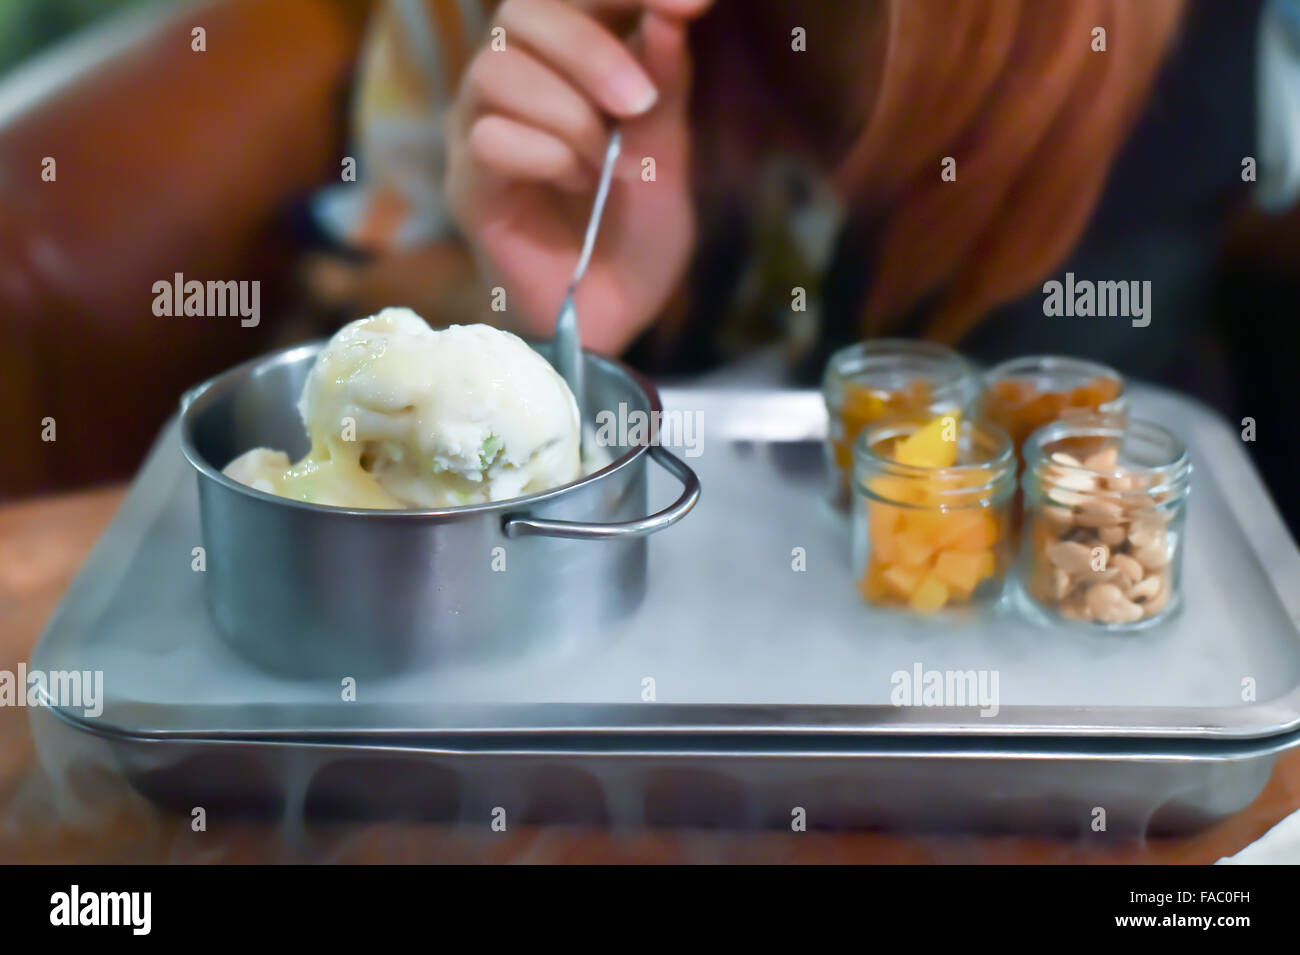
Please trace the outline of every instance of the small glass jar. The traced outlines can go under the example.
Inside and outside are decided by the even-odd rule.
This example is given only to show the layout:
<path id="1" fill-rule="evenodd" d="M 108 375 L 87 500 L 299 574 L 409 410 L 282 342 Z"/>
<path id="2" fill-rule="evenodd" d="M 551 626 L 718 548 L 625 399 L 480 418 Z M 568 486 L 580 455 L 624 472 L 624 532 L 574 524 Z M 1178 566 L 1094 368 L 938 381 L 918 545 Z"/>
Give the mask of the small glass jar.
<path id="1" fill-rule="evenodd" d="M 984 377 L 980 411 L 982 417 L 1003 429 L 1012 440 L 1018 458 L 1023 460 L 1023 443 L 1037 429 L 1056 420 L 1079 413 L 1096 412 L 1121 415 L 1124 410 L 1124 381 L 1120 373 L 1103 364 L 1082 359 L 1058 356 L 1026 356 L 995 365 Z"/>
<path id="2" fill-rule="evenodd" d="M 823 377 L 823 393 L 829 419 L 826 445 L 829 471 L 835 479 L 837 504 L 847 507 L 853 464 L 853 444 L 868 425 L 887 417 L 968 413 L 979 393 L 979 382 L 964 359 L 953 350 L 934 343 L 902 339 L 876 339 L 855 344 L 833 352 Z"/>
<path id="3" fill-rule="evenodd" d="M 1180 604 L 1181 560 L 1191 467 L 1185 445 L 1162 426 L 1138 419 L 1123 420 L 1113 415 L 1091 414 L 1058 421 L 1035 432 L 1025 444 L 1026 469 L 1022 480 L 1027 528 L 1022 545 L 1021 582 L 1030 609 L 1054 624 L 1063 621 L 1112 630 L 1136 629 L 1152 625 L 1173 613 Z"/>
<path id="4" fill-rule="evenodd" d="M 996 426 L 944 416 L 933 419 L 891 419 L 868 426 L 854 445 L 853 504 L 853 564 L 860 594 L 870 604 L 895 607 L 927 616 L 948 608 L 988 605 L 1000 601 L 1013 550 L 1008 535 L 1008 510 L 1015 486 L 1014 465 L 1009 438 Z"/>

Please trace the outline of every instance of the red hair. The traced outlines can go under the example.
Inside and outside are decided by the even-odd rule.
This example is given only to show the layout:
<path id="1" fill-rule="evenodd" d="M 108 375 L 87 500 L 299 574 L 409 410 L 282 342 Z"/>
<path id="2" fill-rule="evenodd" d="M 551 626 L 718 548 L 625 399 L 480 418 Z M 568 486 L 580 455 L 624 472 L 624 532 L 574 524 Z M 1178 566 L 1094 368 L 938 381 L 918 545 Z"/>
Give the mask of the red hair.
<path id="1" fill-rule="evenodd" d="M 809 30 L 808 47 L 836 47 L 845 121 L 851 122 L 857 96 L 857 131 L 840 150 L 833 178 L 850 205 L 884 217 L 874 274 L 862 312 L 862 328 L 868 336 L 883 333 L 910 307 L 925 299 L 936 303 L 927 328 L 930 338 L 954 342 L 991 308 L 1026 293 L 1061 264 L 1086 227 L 1116 154 L 1145 103 L 1180 17 L 1184 0 L 880 0 L 849 6 L 840 30 Z M 701 129 L 713 123 L 739 125 L 751 151 L 774 133 L 787 140 L 802 134 L 778 116 L 791 101 L 786 84 L 801 68 L 775 52 L 742 18 L 764 16 L 753 7 L 707 33 L 708 50 L 697 49 Z M 723 139 L 715 171 L 744 147 Z M 956 162 L 956 181 L 941 180 L 941 162 L 950 155 Z M 737 93 L 759 83 L 765 92 L 760 103 Z M 751 45 L 745 57 L 724 48 L 738 39 Z M 1095 28 L 1105 29 L 1105 51 L 1093 50 Z"/>

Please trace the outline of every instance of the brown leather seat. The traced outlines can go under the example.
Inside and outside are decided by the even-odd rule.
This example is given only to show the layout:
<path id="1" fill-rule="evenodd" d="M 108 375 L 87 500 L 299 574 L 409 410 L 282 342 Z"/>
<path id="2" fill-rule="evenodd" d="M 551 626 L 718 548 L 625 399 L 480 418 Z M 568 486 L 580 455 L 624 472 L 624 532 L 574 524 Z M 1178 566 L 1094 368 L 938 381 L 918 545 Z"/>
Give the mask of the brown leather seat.
<path id="1" fill-rule="evenodd" d="M 296 250 L 287 212 L 339 173 L 344 144 L 347 94 L 368 5 L 364 0 L 220 0 L 161 13 L 154 10 L 105 25 L 0 79 L 0 433 L 7 439 L 0 460 L 0 497 L 78 486 L 129 475 L 185 387 L 268 346 L 288 290 L 288 267 Z M 155 317 L 152 286 L 178 272 L 199 280 L 262 281 L 262 322 L 245 329 L 237 318 Z M 206 29 L 207 52 L 191 50 L 191 29 Z M 41 181 L 43 157 L 57 160 L 57 181 Z M 42 442 L 42 419 L 55 418 L 57 440 Z"/>

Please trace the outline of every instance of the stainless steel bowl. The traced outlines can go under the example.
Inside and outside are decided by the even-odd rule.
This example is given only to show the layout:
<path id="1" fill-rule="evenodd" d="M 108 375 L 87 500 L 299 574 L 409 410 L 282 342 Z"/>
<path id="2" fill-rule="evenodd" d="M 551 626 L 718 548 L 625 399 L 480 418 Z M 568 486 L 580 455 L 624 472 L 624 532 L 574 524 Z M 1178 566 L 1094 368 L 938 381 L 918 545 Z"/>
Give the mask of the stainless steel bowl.
<path id="1" fill-rule="evenodd" d="M 314 505 L 259 492 L 227 478 L 220 470 L 237 455 L 257 445 L 286 450 L 294 460 L 307 451 L 307 438 L 295 404 L 322 343 L 291 348 L 236 367 L 190 390 L 181 401 L 181 446 L 197 476 L 210 608 L 219 630 L 232 647 L 261 666 L 287 676 L 342 678 L 398 672 L 445 662 L 521 653 L 540 644 L 578 648 L 614 636 L 618 621 L 642 601 L 646 586 L 647 535 L 676 523 L 694 506 L 701 489 L 688 465 L 658 445 L 612 449 L 617 459 L 601 470 L 554 490 L 501 502 L 433 510 L 378 511 Z M 587 410 L 593 421 L 599 410 L 661 411 L 655 387 L 621 364 L 588 354 L 586 358 Z M 682 482 L 682 493 L 672 505 L 647 517 L 647 459 L 653 459 Z"/>

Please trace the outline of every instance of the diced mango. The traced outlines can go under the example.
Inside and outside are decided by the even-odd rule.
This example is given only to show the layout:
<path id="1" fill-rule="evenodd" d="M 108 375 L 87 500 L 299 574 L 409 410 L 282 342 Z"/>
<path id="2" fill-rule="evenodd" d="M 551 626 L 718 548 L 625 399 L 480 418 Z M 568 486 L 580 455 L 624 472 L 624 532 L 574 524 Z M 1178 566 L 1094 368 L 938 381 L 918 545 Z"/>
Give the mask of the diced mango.
<path id="1" fill-rule="evenodd" d="M 859 386 L 852 386 L 845 389 L 841 414 L 847 422 L 854 426 L 853 430 L 858 431 L 885 415 L 889 409 L 885 393 Z"/>
<path id="2" fill-rule="evenodd" d="M 935 470 L 933 474 L 921 476 L 879 475 L 871 480 L 870 489 L 879 499 L 867 501 L 869 566 L 858 583 L 859 592 L 870 602 L 901 602 L 917 613 L 932 614 L 951 602 L 969 600 L 981 581 L 996 574 L 995 548 L 1003 532 L 1002 519 L 989 508 L 968 505 L 984 503 L 989 476 L 977 470 L 956 474 L 944 472 L 957 462 L 956 414 L 937 417 L 894 445 L 891 452 L 899 463 Z"/>
<path id="3" fill-rule="evenodd" d="M 893 564 L 886 567 L 881 575 L 882 580 L 891 592 L 903 599 L 910 599 L 918 588 L 926 572 L 923 568 Z"/>
<path id="4" fill-rule="evenodd" d="M 873 603 L 881 603 L 887 595 L 887 586 L 881 574 L 882 566 L 874 560 L 869 562 L 867 569 L 858 580 L 858 589 L 861 596 L 867 601 Z"/>
<path id="5" fill-rule="evenodd" d="M 957 443 L 956 439 L 959 422 L 959 416 L 954 412 L 934 419 L 898 443 L 893 456 L 897 462 L 909 466 L 935 468 L 951 467 L 955 464 L 957 453 Z"/>
<path id="6" fill-rule="evenodd" d="M 873 544 L 881 539 L 892 536 L 897 532 L 900 519 L 903 513 L 902 509 L 890 505 L 872 501 L 867 503 L 867 512 L 869 539 Z"/>
<path id="7" fill-rule="evenodd" d="M 906 511 L 904 516 L 899 523 L 899 531 L 913 533 L 926 536 L 934 541 L 934 550 L 942 545 L 942 539 L 945 531 L 949 526 L 948 515 L 940 511 L 931 509 L 911 508 Z"/>
<path id="8" fill-rule="evenodd" d="M 912 505 L 925 505 L 928 501 L 928 488 L 921 482 L 898 476 L 880 475 L 873 478 L 868 485 L 871 491 L 883 500 Z"/>
<path id="9" fill-rule="evenodd" d="M 909 602 L 909 608 L 915 612 L 925 614 L 933 613 L 939 610 L 947 603 L 949 596 L 949 588 L 933 571 L 924 577 L 913 592 Z"/>
<path id="10" fill-rule="evenodd" d="M 933 574 L 951 588 L 957 596 L 963 599 L 968 598 L 981 581 L 993 575 L 995 568 L 994 554 L 988 550 L 971 552 L 954 550 L 944 550 L 939 553 L 934 563 Z"/>
<path id="11" fill-rule="evenodd" d="M 999 530 L 997 518 L 989 511 L 981 509 L 967 509 L 947 513 L 943 515 L 948 522 L 936 543 L 937 548 L 950 548 L 971 551 L 978 551 L 992 548 L 998 540 Z"/>
<path id="12" fill-rule="evenodd" d="M 911 566 L 919 566 L 925 564 L 934 554 L 937 548 L 933 535 L 927 533 L 923 530 L 914 527 L 910 527 L 897 534 L 896 539 L 898 552 L 897 557 L 900 563 Z"/>

